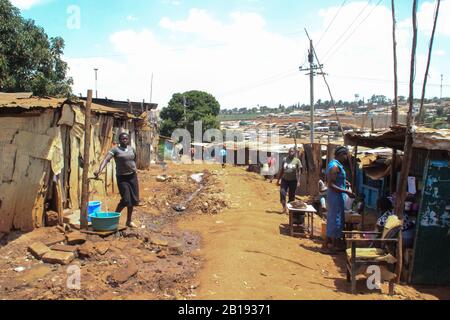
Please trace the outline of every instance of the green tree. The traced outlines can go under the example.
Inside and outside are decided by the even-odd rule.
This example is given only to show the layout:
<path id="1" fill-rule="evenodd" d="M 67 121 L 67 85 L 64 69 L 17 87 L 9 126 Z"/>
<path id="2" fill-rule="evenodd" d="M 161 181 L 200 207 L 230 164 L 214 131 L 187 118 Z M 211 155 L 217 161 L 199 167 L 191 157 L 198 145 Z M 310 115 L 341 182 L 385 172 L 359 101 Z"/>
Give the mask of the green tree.
<path id="1" fill-rule="evenodd" d="M 204 131 L 215 128 L 216 129 L 220 129 L 220 124 L 217 118 L 220 112 L 220 105 L 215 98 L 215 97 L 208 93 L 200 91 L 190 91 L 183 94 L 179 93 L 174 94 L 167 107 L 161 111 L 161 119 L 163 120 L 161 126 L 161 134 L 165 136 L 171 136 L 174 130 L 181 128 L 187 128 L 193 138 L 194 135 L 194 121 L 203 121 L 202 127 Z M 184 100 L 186 103 L 186 107 L 184 107 Z"/>
<path id="2" fill-rule="evenodd" d="M 71 85 L 73 82 L 71 78 L 67 78 L 68 64 L 61 60 L 64 48 L 64 40 L 59 37 L 49 39 L 43 28 L 36 26 L 33 20 L 29 20 L 22 18 L 18 9 L 11 4 L 9 0 L 0 0 L 0 91 L 10 92 L 31 91 L 36 95 L 41 96 L 47 95 L 56 96 L 66 96 L 71 94 Z"/>

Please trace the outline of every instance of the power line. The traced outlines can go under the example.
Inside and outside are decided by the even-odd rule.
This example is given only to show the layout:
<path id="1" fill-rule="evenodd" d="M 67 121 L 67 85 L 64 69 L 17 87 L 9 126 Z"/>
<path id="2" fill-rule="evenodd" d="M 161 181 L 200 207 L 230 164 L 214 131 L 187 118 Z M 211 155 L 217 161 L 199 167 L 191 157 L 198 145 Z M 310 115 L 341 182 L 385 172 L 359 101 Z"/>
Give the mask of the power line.
<path id="1" fill-rule="evenodd" d="M 375 10 L 381 3 L 384 0 L 379 0 L 379 1 L 372 9 L 369 13 L 357 26 L 345 40 L 337 47 L 332 54 L 325 58 L 327 62 L 330 58 L 337 53 L 342 46 L 348 41 L 359 28 L 371 15 Z"/>
<path id="2" fill-rule="evenodd" d="M 394 80 L 365 77 L 351 76 L 340 75 L 336 75 L 330 74 L 330 77 L 332 77 L 348 79 L 363 80 L 373 82 L 379 82 L 392 83 L 393 81 Z M 438 83 L 427 83 L 427 86 L 439 87 L 442 85 Z M 397 83 L 405 85 L 409 85 L 409 81 L 400 81 Z M 450 87 L 450 84 L 443 84 L 442 83 L 443 87 Z M 415 83 L 415 86 L 423 85 L 423 83 Z"/>
<path id="3" fill-rule="evenodd" d="M 278 82 L 287 78 L 297 75 L 297 71 L 288 71 L 290 72 L 285 72 L 254 83 L 238 88 L 225 92 L 218 95 L 223 97 L 238 94 L 244 92 L 250 91 L 259 87 L 267 85 L 276 82 Z"/>
<path id="4" fill-rule="evenodd" d="M 339 14 L 343 7 L 346 3 L 349 0 L 344 0 L 342 4 L 340 6 L 337 12 L 332 20 L 320 38 L 316 46 L 316 48 L 318 48 L 321 42 L 324 38 L 327 33 Z"/>
<path id="5" fill-rule="evenodd" d="M 339 43 L 339 42 L 346 34 L 356 22 L 359 18 L 369 6 L 370 5 L 372 0 L 369 0 L 367 4 L 360 12 L 352 22 L 342 34 L 331 46 L 324 56 L 326 57 L 323 59 L 327 59 L 326 58 L 331 51 L 333 50 L 335 45 Z"/>

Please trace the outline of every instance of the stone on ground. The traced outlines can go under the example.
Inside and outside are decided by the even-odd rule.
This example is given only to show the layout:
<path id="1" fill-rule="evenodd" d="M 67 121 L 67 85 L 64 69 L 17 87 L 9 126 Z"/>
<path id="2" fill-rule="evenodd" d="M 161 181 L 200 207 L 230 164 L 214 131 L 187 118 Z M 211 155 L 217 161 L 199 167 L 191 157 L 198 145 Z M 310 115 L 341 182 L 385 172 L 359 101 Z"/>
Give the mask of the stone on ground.
<path id="1" fill-rule="evenodd" d="M 106 254 L 110 247 L 109 243 L 107 242 L 99 242 L 95 244 L 96 251 L 101 255 L 102 255 Z"/>
<path id="2" fill-rule="evenodd" d="M 46 225 L 48 227 L 53 227 L 58 225 L 59 223 L 59 216 L 57 212 L 52 211 L 48 211 L 45 213 Z"/>
<path id="3" fill-rule="evenodd" d="M 55 251 L 70 252 L 75 253 L 77 252 L 79 247 L 77 246 L 73 246 L 65 245 L 57 244 L 59 245 L 52 246 L 51 249 Z"/>
<path id="4" fill-rule="evenodd" d="M 112 273 L 109 277 L 110 283 L 114 285 L 115 284 L 122 284 L 128 281 L 131 277 L 135 276 L 138 272 L 138 269 L 135 263 L 131 262 L 127 266 L 116 271 Z"/>
<path id="5" fill-rule="evenodd" d="M 85 243 L 87 239 L 87 235 L 77 231 L 75 231 L 66 235 L 67 239 L 67 244 L 72 245 L 76 245 Z"/>
<path id="6" fill-rule="evenodd" d="M 59 244 L 65 242 L 66 238 L 63 234 L 58 234 L 48 239 L 43 242 L 46 246 L 50 247 L 56 244 Z"/>
<path id="7" fill-rule="evenodd" d="M 78 248 L 78 254 L 80 258 L 85 258 L 87 259 L 93 257 L 96 253 L 95 247 L 93 243 L 89 241 L 87 242 L 86 242 Z"/>
<path id="8" fill-rule="evenodd" d="M 75 255 L 74 254 L 69 252 L 55 251 L 50 251 L 44 255 L 42 259 L 43 262 L 51 264 L 57 264 L 66 265 L 73 261 L 75 259 Z"/>
<path id="9" fill-rule="evenodd" d="M 37 242 L 33 244 L 27 249 L 31 252 L 32 255 L 38 259 L 42 259 L 43 256 L 50 251 L 50 248 L 43 243 L 41 242 Z"/>

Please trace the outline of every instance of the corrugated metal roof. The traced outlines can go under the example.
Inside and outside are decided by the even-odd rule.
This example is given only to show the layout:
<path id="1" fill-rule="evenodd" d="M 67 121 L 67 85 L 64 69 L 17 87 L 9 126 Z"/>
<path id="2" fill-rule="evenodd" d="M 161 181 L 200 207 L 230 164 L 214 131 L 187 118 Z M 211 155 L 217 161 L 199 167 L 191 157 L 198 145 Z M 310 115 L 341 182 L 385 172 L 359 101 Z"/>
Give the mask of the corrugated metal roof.
<path id="1" fill-rule="evenodd" d="M 396 126 L 390 130 L 377 133 L 356 133 L 354 132 L 345 134 L 345 145 L 356 145 L 371 148 L 383 147 L 388 148 L 392 148 L 400 150 L 404 149 L 406 129 L 406 126 Z M 450 150 L 450 130 L 446 129 L 433 129 L 422 127 L 414 127 L 414 141 L 413 148 L 432 150 Z"/>
<path id="2" fill-rule="evenodd" d="M 35 109 L 47 109 L 51 108 L 54 109 L 62 107 L 64 104 L 85 105 L 85 102 L 82 101 L 78 102 L 72 102 L 65 99 L 53 98 L 41 98 L 37 97 L 19 98 L 19 96 L 15 94 L 8 94 L 0 93 L 0 108 L 16 108 L 28 110 Z M 131 119 L 136 118 L 135 116 L 122 110 L 111 107 L 108 107 L 92 103 L 91 107 L 93 112 L 97 113 L 112 114 L 119 115 Z"/>

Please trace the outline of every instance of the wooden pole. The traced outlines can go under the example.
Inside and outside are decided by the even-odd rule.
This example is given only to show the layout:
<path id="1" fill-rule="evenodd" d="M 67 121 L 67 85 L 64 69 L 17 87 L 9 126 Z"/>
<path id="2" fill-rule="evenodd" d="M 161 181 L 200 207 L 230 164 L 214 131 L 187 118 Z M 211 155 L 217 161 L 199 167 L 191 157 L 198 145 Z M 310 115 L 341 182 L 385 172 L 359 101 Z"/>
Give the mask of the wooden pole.
<path id="1" fill-rule="evenodd" d="M 434 39 L 437 23 L 439 13 L 440 5 L 441 0 L 437 0 L 436 11 L 435 11 L 433 28 L 430 41 L 429 48 L 427 64 L 424 80 L 422 93 L 421 100 L 419 115 L 418 123 L 419 125 L 423 124 L 424 118 L 424 104 L 426 89 L 429 71 L 431 60 L 433 47 Z"/>
<path id="2" fill-rule="evenodd" d="M 133 106 L 129 99 L 127 100 L 128 102 L 129 111 L 132 115 L 133 113 Z"/>
<path id="3" fill-rule="evenodd" d="M 90 152 L 91 130 L 91 114 L 92 94 L 92 90 L 88 90 L 88 93 L 85 110 L 85 129 L 84 150 L 83 165 L 82 186 L 81 209 L 81 229 L 87 230 L 88 226 L 88 214 L 87 210 L 89 199 L 89 180 L 88 180 L 90 160 Z"/>
<path id="4" fill-rule="evenodd" d="M 353 166 L 352 179 L 352 185 L 353 191 L 356 195 L 358 193 L 357 190 L 357 167 L 358 145 L 356 145 L 355 148 L 355 153 Z"/>
<path id="5" fill-rule="evenodd" d="M 395 212 L 403 224 L 403 213 L 405 205 L 404 205 L 406 198 L 406 187 L 412 160 L 413 146 L 413 138 L 412 125 L 413 119 L 414 97 L 415 60 L 416 56 L 417 40 L 417 0 L 414 0 L 413 5 L 413 41 L 411 57 L 410 76 L 409 108 L 407 118 L 407 125 L 405 135 L 404 157 L 400 179 L 398 186 L 395 207 Z M 397 282 L 400 282 L 400 280 L 403 264 L 402 241 L 402 232 L 400 231 L 398 247 L 397 268 Z"/>
<path id="6" fill-rule="evenodd" d="M 393 30 L 393 42 L 394 64 L 394 105 L 392 111 L 392 125 L 395 126 L 398 124 L 398 73 L 397 52 L 396 29 L 395 0 L 392 0 L 392 8 Z M 396 189 L 396 179 L 397 181 L 396 172 L 397 150 L 393 149 L 391 165 L 390 194 L 394 193 Z"/>
<path id="7" fill-rule="evenodd" d="M 398 71 L 397 52 L 396 27 L 395 1 L 396 0 L 391 0 L 392 4 L 392 8 L 393 30 L 393 44 L 394 66 L 394 105 L 392 111 L 392 125 L 397 125 L 398 123 L 398 76 L 397 69 Z"/>

